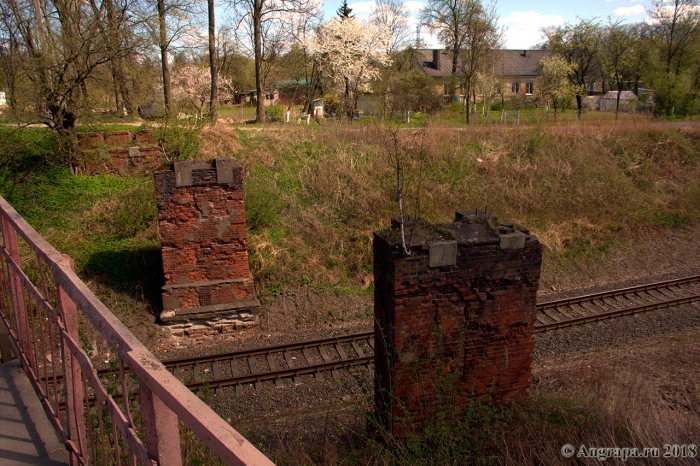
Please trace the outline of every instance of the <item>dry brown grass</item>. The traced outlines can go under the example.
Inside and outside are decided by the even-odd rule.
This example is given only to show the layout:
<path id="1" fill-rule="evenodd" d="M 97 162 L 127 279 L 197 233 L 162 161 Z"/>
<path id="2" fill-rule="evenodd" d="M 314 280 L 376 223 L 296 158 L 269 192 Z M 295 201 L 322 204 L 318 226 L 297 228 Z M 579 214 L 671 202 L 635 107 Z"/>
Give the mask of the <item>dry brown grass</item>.
<path id="1" fill-rule="evenodd" d="M 228 158 L 241 149 L 241 146 L 238 134 L 235 130 L 221 121 L 218 121 L 214 126 L 208 126 L 201 130 L 199 134 L 200 144 L 199 153 L 199 157 L 203 159 L 224 158 Z"/>

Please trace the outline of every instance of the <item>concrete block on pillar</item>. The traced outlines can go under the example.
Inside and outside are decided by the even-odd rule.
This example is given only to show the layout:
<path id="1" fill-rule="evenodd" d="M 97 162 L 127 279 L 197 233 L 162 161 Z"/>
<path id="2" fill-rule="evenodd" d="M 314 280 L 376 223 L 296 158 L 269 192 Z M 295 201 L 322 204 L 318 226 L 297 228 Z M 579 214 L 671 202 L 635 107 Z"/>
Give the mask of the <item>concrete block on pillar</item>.
<path id="1" fill-rule="evenodd" d="M 436 241 L 428 243 L 429 251 L 429 267 L 433 268 L 438 267 L 452 266 L 456 264 L 457 252 L 457 241 Z"/>

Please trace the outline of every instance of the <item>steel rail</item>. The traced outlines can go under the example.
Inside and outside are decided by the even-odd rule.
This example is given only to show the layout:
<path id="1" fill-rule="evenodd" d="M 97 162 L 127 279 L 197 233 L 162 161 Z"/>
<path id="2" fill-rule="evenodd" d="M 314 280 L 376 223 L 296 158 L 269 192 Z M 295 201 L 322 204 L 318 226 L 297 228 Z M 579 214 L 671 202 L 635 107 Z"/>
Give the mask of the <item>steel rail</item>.
<path id="1" fill-rule="evenodd" d="M 591 301 L 595 299 L 602 299 L 607 297 L 620 296 L 627 294 L 657 289 L 667 288 L 678 285 L 696 282 L 700 282 L 700 275 L 696 275 L 677 279 L 658 282 L 642 285 L 597 293 L 541 303 L 537 304 L 538 311 L 555 307 Z"/>
<path id="2" fill-rule="evenodd" d="M 640 305 L 628 308 L 620 309 L 603 313 L 580 317 L 547 324 L 535 325 L 535 333 L 544 332 L 560 328 L 603 320 L 616 317 L 638 313 L 651 310 L 700 301 L 700 294 L 695 295 L 676 299 L 667 300 L 655 303 Z"/>
<path id="3" fill-rule="evenodd" d="M 304 341 L 296 343 L 285 344 L 248 350 L 209 355 L 205 355 L 187 358 L 162 360 L 163 364 L 168 368 L 180 365 L 191 365 L 197 363 L 203 363 L 245 357 L 251 357 L 257 355 L 267 354 L 301 349 L 315 347 L 356 340 L 363 340 L 373 336 L 375 332 L 371 331 L 322 339 Z"/>
<path id="4" fill-rule="evenodd" d="M 227 386 L 247 383 L 260 382 L 266 380 L 272 380 L 319 372 L 323 370 L 328 370 L 345 368 L 350 366 L 368 363 L 373 361 L 374 355 L 369 355 L 345 360 L 322 363 L 305 366 L 279 370 L 271 372 L 263 372 L 256 374 L 252 374 L 235 377 L 228 377 L 198 382 L 188 383 L 187 386 L 192 390 L 198 390 L 206 387 L 213 388 L 219 388 Z"/>

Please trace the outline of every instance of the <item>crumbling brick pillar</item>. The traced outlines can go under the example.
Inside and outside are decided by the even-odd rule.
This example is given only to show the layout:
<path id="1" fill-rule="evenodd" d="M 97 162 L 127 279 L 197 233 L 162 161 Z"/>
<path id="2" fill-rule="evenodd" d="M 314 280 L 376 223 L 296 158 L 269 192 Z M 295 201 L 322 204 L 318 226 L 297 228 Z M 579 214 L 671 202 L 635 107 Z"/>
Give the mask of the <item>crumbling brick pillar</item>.
<path id="1" fill-rule="evenodd" d="M 212 162 L 194 161 L 182 161 L 163 166 L 154 175 L 165 280 L 163 288 L 163 311 L 160 316 L 163 323 L 171 327 L 174 334 L 204 334 L 229 331 L 256 324 L 259 307 L 248 262 L 242 172 L 242 166 L 232 159 L 216 159 Z"/>
<path id="2" fill-rule="evenodd" d="M 508 403 L 512 398 L 528 396 L 529 392 L 536 311 L 536 296 L 540 273 L 542 245 L 528 230 L 514 223 L 498 223 L 496 216 L 480 211 L 457 211 L 455 222 L 434 226 L 420 220 L 409 222 L 404 235 L 409 255 L 402 253 L 400 233 L 395 222 L 393 230 L 374 232 L 375 322 L 375 399 L 379 421 L 391 432 L 398 436 L 422 427 L 439 409 L 456 415 L 476 398 L 490 396 L 495 403 Z"/>

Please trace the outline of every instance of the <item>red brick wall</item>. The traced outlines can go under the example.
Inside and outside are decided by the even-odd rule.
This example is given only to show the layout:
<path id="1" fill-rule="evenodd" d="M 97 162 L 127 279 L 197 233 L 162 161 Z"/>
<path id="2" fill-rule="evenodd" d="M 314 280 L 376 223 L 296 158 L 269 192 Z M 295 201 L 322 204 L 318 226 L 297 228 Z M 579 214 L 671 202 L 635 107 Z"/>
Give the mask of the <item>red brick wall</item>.
<path id="1" fill-rule="evenodd" d="M 245 216 L 243 197 L 242 167 L 231 159 L 217 159 L 212 162 L 190 161 L 177 162 L 154 174 L 165 280 L 163 291 L 164 310 L 160 318 L 167 324 L 192 323 L 214 326 L 221 324 L 222 317 L 239 320 L 240 314 L 249 314 L 257 310 L 258 304 L 248 263 Z"/>
<path id="2" fill-rule="evenodd" d="M 402 255 L 397 230 L 379 231 L 374 234 L 376 400 L 379 417 L 388 429 L 400 436 L 408 429 L 420 428 L 426 419 L 440 409 L 456 413 L 475 398 L 490 395 L 496 403 L 506 403 L 515 397 L 528 396 L 531 371 L 531 355 L 534 344 L 533 332 L 536 315 L 536 294 L 539 279 L 542 247 L 535 236 L 516 224 L 498 224 L 495 216 L 463 212 L 458 214 L 459 221 L 442 225 L 437 231 L 424 226 L 406 230 L 411 243 L 409 256 Z M 431 251 L 435 263 L 431 266 Z"/>
<path id="3" fill-rule="evenodd" d="M 151 128 L 142 128 L 138 132 L 122 131 L 78 133 L 79 146 L 84 150 L 83 156 L 85 171 L 89 174 L 109 173 L 117 175 L 132 174 L 149 174 L 160 165 L 165 153 L 161 147 L 154 145 L 154 134 Z M 126 146 L 134 142 L 138 144 L 127 147 L 108 148 L 103 146 Z"/>

